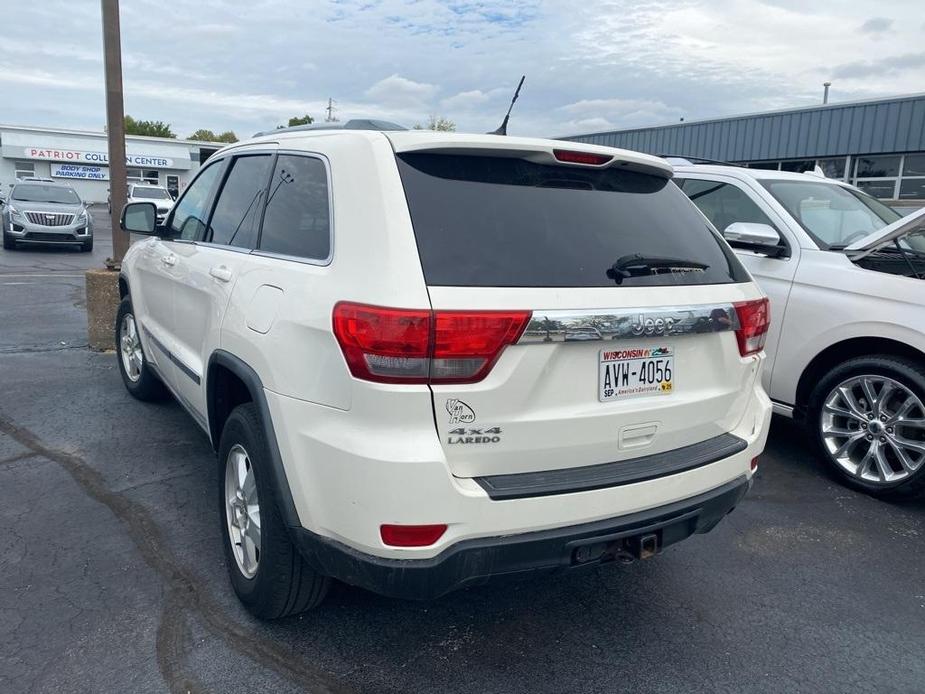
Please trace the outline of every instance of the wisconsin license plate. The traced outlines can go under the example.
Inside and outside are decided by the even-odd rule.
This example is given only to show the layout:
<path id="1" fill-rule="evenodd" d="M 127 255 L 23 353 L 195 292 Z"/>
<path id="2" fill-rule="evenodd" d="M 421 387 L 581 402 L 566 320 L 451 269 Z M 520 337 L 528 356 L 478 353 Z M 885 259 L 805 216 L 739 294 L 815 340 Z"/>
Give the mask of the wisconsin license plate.
<path id="1" fill-rule="evenodd" d="M 667 395 L 672 392 L 674 371 L 673 348 L 669 346 L 661 346 L 652 348 L 636 347 L 629 348 L 611 347 L 600 350 L 599 361 L 599 398 L 601 402 L 646 395 Z"/>

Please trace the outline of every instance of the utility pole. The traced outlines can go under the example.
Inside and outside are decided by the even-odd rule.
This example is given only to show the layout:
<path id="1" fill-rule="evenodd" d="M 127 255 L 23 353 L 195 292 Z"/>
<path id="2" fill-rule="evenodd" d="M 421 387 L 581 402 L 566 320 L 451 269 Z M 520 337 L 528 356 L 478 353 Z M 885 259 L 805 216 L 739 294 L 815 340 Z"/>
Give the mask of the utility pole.
<path id="1" fill-rule="evenodd" d="M 334 107 L 334 103 L 333 99 L 329 97 L 328 104 L 326 108 L 327 115 L 325 119 L 326 122 L 335 122 L 338 120 L 333 114 L 336 109 Z"/>
<path id="2" fill-rule="evenodd" d="M 127 187 L 125 135 L 120 31 L 119 0 L 101 0 L 106 97 L 109 175 L 111 210 L 111 228 L 113 248 L 113 255 L 106 265 L 119 266 L 129 245 L 129 235 L 120 230 L 119 222 L 122 209 L 126 201 Z"/>

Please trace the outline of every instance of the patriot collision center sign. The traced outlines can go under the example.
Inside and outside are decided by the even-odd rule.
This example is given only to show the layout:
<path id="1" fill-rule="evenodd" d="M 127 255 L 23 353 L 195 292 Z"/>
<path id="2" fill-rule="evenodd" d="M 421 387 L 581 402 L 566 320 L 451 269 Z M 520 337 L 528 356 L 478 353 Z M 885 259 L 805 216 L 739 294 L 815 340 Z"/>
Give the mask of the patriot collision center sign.
<path id="1" fill-rule="evenodd" d="M 108 154 L 104 152 L 85 151 L 62 149 L 51 149 L 32 147 L 24 147 L 24 154 L 28 159 L 46 160 L 60 162 L 69 162 L 85 164 L 108 165 Z M 175 163 L 173 159 L 161 156 L 142 154 L 127 154 L 126 159 L 126 165 L 137 167 L 164 168 L 175 168 Z"/>

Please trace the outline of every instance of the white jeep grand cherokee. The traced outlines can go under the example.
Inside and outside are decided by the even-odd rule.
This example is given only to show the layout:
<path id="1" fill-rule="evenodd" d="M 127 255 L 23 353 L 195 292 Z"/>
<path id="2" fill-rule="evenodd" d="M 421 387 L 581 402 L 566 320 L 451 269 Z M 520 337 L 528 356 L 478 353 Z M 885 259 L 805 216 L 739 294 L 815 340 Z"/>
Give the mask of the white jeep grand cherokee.
<path id="1" fill-rule="evenodd" d="M 134 396 L 148 400 L 168 389 L 208 434 L 220 458 L 219 504 L 231 580 L 240 599 L 258 617 L 277 618 L 318 604 L 331 577 L 392 596 L 430 598 L 501 575 L 593 565 L 617 558 L 648 557 L 670 544 L 714 527 L 744 496 L 765 443 L 771 408 L 760 378 L 769 315 L 766 299 L 729 248 L 671 181 L 672 168 L 661 159 L 621 150 L 525 138 L 352 128 L 282 131 L 224 148 L 199 173 L 160 228 L 152 203 L 132 203 L 122 211 L 122 228 L 150 237 L 131 246 L 122 265 L 117 333 L 124 384 Z"/>

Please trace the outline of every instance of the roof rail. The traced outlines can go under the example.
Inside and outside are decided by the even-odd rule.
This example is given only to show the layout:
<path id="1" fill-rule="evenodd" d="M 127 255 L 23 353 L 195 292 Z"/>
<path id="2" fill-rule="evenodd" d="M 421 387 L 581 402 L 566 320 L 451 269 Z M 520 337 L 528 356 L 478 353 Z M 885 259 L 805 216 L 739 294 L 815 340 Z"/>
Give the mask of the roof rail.
<path id="1" fill-rule="evenodd" d="M 684 163 L 696 165 L 697 164 L 710 164 L 730 166 L 739 166 L 741 165 L 726 161 L 695 157 L 691 157 L 686 155 L 666 154 L 659 154 L 658 156 L 665 159 L 675 159 L 684 160 Z"/>
<path id="2" fill-rule="evenodd" d="M 281 127 L 271 130 L 258 132 L 253 137 L 263 136 L 280 133 L 306 131 L 337 130 L 403 131 L 408 129 L 393 122 L 375 119 L 352 119 L 345 122 L 327 122 L 285 127 Z"/>

